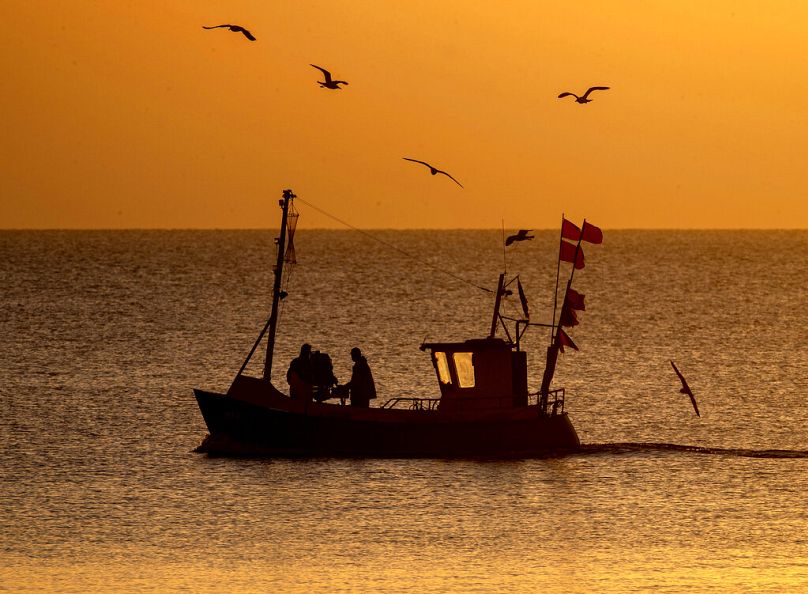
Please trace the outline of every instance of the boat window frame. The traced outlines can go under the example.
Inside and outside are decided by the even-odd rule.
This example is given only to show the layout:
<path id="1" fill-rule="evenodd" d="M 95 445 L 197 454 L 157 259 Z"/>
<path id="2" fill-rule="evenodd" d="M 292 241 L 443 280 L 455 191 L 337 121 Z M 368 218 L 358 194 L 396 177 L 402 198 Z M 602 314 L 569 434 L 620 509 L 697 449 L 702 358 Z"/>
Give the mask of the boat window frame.
<path id="1" fill-rule="evenodd" d="M 462 389 L 471 389 L 476 387 L 476 369 L 474 363 L 474 352 L 457 351 L 452 353 L 452 362 L 457 380 L 457 386 Z"/>

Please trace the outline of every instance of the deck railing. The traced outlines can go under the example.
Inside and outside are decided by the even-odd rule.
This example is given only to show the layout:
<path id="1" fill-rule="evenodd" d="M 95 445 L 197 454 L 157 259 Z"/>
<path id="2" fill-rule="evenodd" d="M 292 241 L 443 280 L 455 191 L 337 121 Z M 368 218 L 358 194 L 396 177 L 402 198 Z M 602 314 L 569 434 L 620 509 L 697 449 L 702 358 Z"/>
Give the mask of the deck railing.
<path id="1" fill-rule="evenodd" d="M 565 388 L 559 388 L 548 392 L 548 397 L 543 410 L 541 408 L 542 400 L 539 392 L 529 394 L 527 404 L 531 406 L 536 406 L 540 408 L 539 414 L 546 416 L 555 416 L 564 412 L 565 394 Z M 437 410 L 441 401 L 441 398 L 430 398 L 398 397 L 387 400 L 380 408 L 388 409 L 399 408 L 411 410 Z M 469 398 L 469 400 L 476 400 L 480 401 L 489 400 L 503 401 L 503 398 L 499 397 L 495 399 L 482 397 L 477 399 Z"/>
<path id="2" fill-rule="evenodd" d="M 554 416 L 564 412 L 565 392 L 565 388 L 559 388 L 554 390 L 550 390 L 543 410 L 539 412 L 545 416 Z M 536 392 L 529 395 L 529 404 L 535 404 L 541 407 L 542 401 L 540 392 Z"/>
<path id="3" fill-rule="evenodd" d="M 440 398 L 421 398 L 397 397 L 387 401 L 380 407 L 389 409 L 396 408 L 405 408 L 411 410 L 436 410 L 440 401 Z M 404 404 L 405 406 L 399 407 L 398 404 Z"/>

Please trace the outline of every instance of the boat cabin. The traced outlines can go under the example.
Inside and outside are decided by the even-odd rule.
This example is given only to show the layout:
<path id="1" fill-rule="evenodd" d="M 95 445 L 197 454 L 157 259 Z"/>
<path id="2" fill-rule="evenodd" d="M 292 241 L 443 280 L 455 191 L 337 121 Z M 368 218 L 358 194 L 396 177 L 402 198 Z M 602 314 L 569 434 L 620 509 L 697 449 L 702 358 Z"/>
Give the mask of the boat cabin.
<path id="1" fill-rule="evenodd" d="M 423 351 L 429 349 L 436 372 L 441 393 L 439 410 L 452 411 L 511 408 L 528 405 L 527 377 L 527 360 L 525 351 L 514 350 L 514 344 L 499 338 L 484 338 L 451 343 L 425 343 L 419 348 Z"/>

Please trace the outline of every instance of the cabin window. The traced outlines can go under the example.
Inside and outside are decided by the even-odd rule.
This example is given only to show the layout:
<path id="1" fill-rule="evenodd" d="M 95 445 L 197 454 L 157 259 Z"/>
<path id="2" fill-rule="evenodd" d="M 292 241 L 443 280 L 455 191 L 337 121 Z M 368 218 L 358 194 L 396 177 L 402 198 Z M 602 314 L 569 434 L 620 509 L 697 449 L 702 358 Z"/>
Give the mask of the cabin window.
<path id="1" fill-rule="evenodd" d="M 453 359 L 457 375 L 459 387 L 466 388 L 474 387 L 475 383 L 474 366 L 472 360 L 472 353 L 457 352 L 453 354 Z"/>
<path id="2" fill-rule="evenodd" d="M 451 377 L 447 357 L 445 352 L 434 352 L 439 379 L 440 382 L 444 384 L 451 384 Z"/>

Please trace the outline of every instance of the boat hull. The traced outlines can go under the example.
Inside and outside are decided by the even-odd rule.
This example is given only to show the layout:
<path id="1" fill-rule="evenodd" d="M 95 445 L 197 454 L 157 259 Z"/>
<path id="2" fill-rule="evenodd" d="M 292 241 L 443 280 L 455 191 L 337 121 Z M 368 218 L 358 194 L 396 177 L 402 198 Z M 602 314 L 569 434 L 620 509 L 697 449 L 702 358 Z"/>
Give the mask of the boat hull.
<path id="1" fill-rule="evenodd" d="M 373 457 L 478 457 L 501 458 L 545 456 L 554 452 L 576 450 L 581 444 L 566 413 L 549 416 L 539 415 L 536 405 L 485 412 L 443 412 L 439 410 L 411 410 L 378 408 L 362 409 L 326 403 L 305 403 L 289 399 L 265 382 L 262 396 L 258 396 L 256 380 L 251 384 L 244 382 L 226 395 L 195 389 L 196 398 L 210 433 L 198 450 L 215 455 Z"/>

